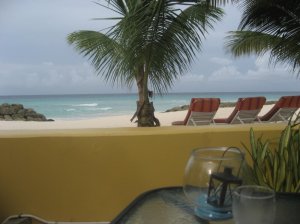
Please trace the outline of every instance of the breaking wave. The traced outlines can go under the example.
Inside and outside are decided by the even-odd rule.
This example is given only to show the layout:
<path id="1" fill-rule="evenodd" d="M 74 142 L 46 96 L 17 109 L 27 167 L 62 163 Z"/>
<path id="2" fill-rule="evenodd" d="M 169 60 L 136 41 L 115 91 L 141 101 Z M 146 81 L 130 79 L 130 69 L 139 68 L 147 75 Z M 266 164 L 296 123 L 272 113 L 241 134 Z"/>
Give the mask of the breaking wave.
<path id="1" fill-rule="evenodd" d="M 99 105 L 96 103 L 91 103 L 89 104 L 80 104 L 74 105 L 72 106 L 83 107 L 95 107 Z"/>

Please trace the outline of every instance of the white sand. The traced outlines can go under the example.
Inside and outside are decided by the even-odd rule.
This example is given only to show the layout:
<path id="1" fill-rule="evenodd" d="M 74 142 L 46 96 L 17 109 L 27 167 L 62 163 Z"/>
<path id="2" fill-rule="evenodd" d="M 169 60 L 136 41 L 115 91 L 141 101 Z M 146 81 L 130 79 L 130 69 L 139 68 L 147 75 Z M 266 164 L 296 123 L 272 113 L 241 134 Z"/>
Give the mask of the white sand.
<path id="1" fill-rule="evenodd" d="M 128 115 L 117 116 L 105 117 L 101 117 L 92 119 L 74 120 L 58 120 L 51 122 L 45 122 L 23 121 L 0 121 L 0 130 L 23 130 L 30 129 L 28 130 L 37 129 L 75 129 L 98 128 L 102 128 L 125 127 L 136 127 L 136 123 L 130 121 L 132 114 Z M 170 126 L 173 121 L 182 120 L 185 118 L 187 111 L 180 111 L 176 112 L 166 112 L 168 113 L 158 112 L 154 114 L 160 121 L 162 126 Z M 232 107 L 228 107 L 224 108 L 219 108 L 216 114 L 215 118 L 224 118 L 228 117 L 234 108 Z M 265 114 L 273 105 L 265 105 L 259 115 Z"/>

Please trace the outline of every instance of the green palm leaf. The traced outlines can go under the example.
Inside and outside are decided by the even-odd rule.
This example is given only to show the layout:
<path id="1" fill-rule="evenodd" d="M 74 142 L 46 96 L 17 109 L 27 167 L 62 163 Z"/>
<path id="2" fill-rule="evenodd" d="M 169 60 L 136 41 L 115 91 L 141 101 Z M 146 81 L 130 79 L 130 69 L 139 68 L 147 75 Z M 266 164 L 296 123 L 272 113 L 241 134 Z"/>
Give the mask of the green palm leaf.
<path id="1" fill-rule="evenodd" d="M 164 93 L 172 86 L 174 81 L 188 70 L 197 52 L 201 50 L 201 41 L 209 29 L 212 29 L 214 23 L 220 19 L 223 14 L 222 10 L 212 5 L 211 1 L 198 1 L 192 2 L 186 1 L 180 2 L 172 0 L 104 0 L 109 5 L 99 4 L 118 13 L 118 22 L 108 29 L 106 33 L 94 31 L 79 31 L 71 33 L 68 37 L 68 42 L 73 45 L 78 52 L 84 56 L 89 58 L 97 73 L 105 78 L 106 81 L 115 84 L 125 85 L 131 87 L 135 82 L 138 87 L 139 98 L 138 115 L 145 104 L 149 104 L 148 91 L 149 86 L 159 93 Z M 145 119 L 150 121 L 154 117 L 151 113 L 145 112 L 149 116 Z M 187 3 L 183 9 L 177 5 Z M 148 105 L 147 108 L 153 107 Z"/>
<path id="2" fill-rule="evenodd" d="M 300 71 L 300 2 L 292 0 L 283 1 L 281 0 L 243 0 L 240 4 L 243 10 L 242 20 L 239 26 L 239 30 L 234 32 L 230 32 L 228 38 L 227 47 L 233 55 L 238 56 L 246 54 L 255 53 L 260 55 L 270 51 L 270 62 L 275 64 L 279 62 L 290 65 L 293 70 L 299 73 Z"/>

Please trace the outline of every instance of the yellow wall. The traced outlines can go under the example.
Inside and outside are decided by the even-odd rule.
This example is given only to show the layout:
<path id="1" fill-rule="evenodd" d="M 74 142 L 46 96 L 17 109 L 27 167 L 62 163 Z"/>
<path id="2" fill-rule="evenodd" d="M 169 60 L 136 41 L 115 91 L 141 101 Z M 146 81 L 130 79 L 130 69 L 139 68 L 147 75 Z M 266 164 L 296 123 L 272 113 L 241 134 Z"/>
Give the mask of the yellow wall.
<path id="1" fill-rule="evenodd" d="M 23 213 L 36 215 L 46 220 L 65 221 L 107 221 L 111 220 L 138 195 L 148 190 L 159 187 L 181 185 L 185 165 L 191 150 L 198 147 L 227 146 L 234 146 L 241 147 L 241 142 L 248 143 L 250 125 L 221 125 L 217 126 L 187 127 L 137 128 L 74 130 L 23 131 L 0 131 L 0 219 L 2 220 L 10 215 Z M 277 137 L 284 126 L 276 124 L 258 124 L 253 127 L 258 134 L 273 140 Z"/>

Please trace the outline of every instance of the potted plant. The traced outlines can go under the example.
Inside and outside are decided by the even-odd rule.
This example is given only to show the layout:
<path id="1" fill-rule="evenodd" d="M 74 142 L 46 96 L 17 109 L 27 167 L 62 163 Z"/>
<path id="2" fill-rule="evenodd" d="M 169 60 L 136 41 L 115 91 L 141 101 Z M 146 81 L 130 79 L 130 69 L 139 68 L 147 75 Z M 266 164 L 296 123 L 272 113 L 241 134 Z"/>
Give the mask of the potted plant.
<path id="1" fill-rule="evenodd" d="M 271 144 L 269 140 L 263 140 L 262 137 L 256 138 L 253 129 L 250 130 L 250 149 L 243 144 L 243 146 L 250 155 L 252 159 L 252 164 L 246 166 L 244 175 L 245 177 L 246 183 L 267 186 L 273 189 L 277 192 L 287 192 L 300 193 L 300 133 L 299 116 L 297 116 L 296 120 L 292 122 L 289 122 L 285 129 L 281 133 L 280 137 L 275 146 Z"/>

